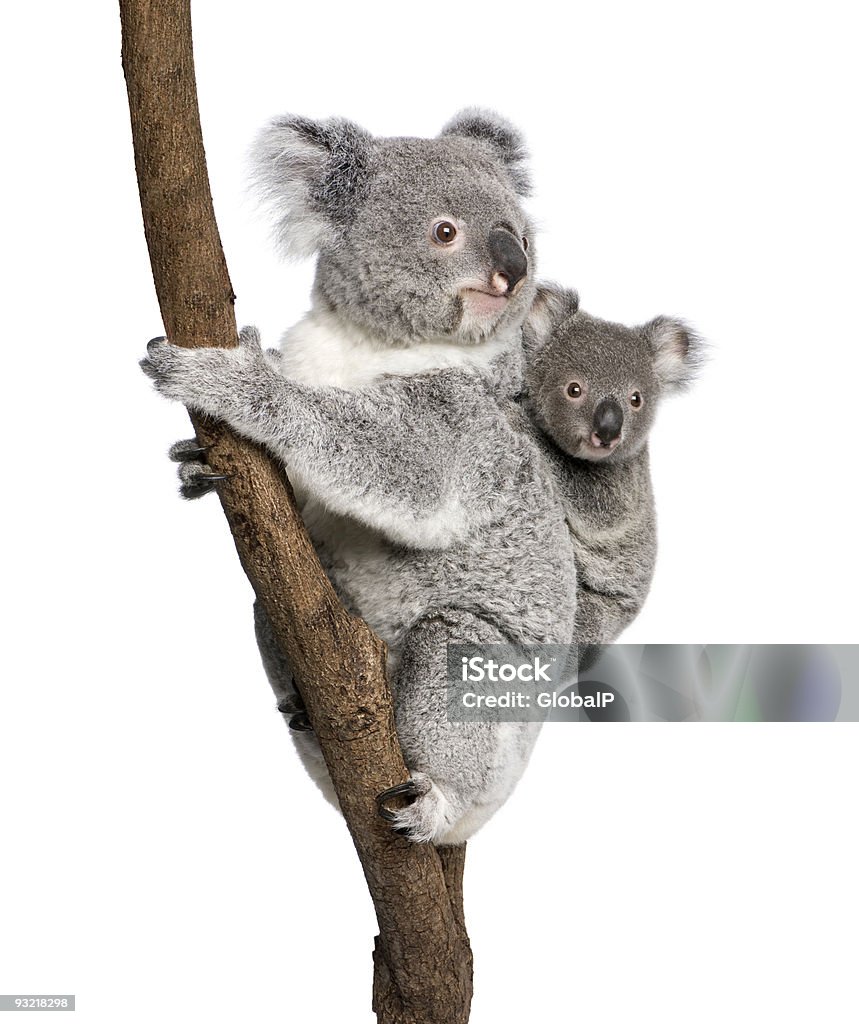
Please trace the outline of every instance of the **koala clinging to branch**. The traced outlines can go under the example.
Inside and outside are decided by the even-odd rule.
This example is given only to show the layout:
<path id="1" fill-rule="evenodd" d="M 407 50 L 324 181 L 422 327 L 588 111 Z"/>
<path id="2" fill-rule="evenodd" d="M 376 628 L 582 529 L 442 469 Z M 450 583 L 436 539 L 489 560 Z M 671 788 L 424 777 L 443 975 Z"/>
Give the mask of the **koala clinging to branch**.
<path id="1" fill-rule="evenodd" d="M 629 327 L 593 317 L 578 308 L 578 294 L 549 285 L 541 285 L 525 333 L 527 358 L 525 405 L 542 434 L 545 453 L 553 465 L 560 496 L 573 539 L 578 579 L 576 643 L 587 646 L 612 643 L 639 613 L 652 581 L 656 551 L 656 522 L 649 467 L 648 439 L 661 399 L 690 385 L 702 360 L 703 344 L 684 322 L 661 316 L 640 327 Z"/>
<path id="2" fill-rule="evenodd" d="M 350 122 L 281 118 L 264 132 L 256 148 L 258 185 L 277 214 L 278 241 L 286 252 L 318 255 L 311 311 L 282 338 L 280 355 L 263 353 L 255 330 L 244 329 L 237 349 L 181 349 L 156 338 L 143 365 L 161 392 L 265 445 L 287 468 L 319 556 L 346 604 L 388 642 L 397 728 L 411 780 L 380 797 L 380 812 L 412 840 L 462 843 L 504 802 L 521 774 L 539 729 L 538 724 L 450 723 L 447 717 L 447 643 L 570 643 L 575 612 L 574 551 L 548 468 L 524 412 L 513 400 L 521 388 L 521 328 L 534 296 L 533 247 L 519 196 L 527 191 L 523 145 L 517 132 L 494 114 L 467 110 L 453 119 L 437 139 L 375 139 Z M 287 712 L 300 709 L 284 654 L 276 649 L 264 613 L 256 609 L 261 653 L 280 706 Z M 213 483 L 191 442 L 175 450 L 186 495 L 197 495 Z M 293 735 L 306 766 L 329 796 L 332 791 L 312 732 Z M 393 809 L 394 797 L 405 797 L 409 805 Z"/>

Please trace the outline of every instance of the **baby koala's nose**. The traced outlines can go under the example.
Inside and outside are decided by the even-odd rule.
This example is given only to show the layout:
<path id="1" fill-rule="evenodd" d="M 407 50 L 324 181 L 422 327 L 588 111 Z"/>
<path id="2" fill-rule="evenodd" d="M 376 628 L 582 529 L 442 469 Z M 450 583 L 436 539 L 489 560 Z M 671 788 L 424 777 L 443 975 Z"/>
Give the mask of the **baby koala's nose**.
<path id="1" fill-rule="evenodd" d="M 611 397 L 601 399 L 594 410 L 593 425 L 593 433 L 602 445 L 608 446 L 620 436 L 623 423 L 623 410 L 617 401 Z"/>

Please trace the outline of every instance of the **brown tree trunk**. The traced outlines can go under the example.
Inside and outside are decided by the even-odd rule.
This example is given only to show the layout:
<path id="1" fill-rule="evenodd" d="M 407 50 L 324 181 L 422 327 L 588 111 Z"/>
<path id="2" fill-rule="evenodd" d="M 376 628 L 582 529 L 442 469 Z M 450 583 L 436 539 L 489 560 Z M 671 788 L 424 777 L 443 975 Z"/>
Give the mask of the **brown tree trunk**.
<path id="1" fill-rule="evenodd" d="M 373 1005 L 382 1024 L 465 1024 L 471 1000 L 471 956 L 462 913 L 462 875 L 465 847 L 440 851 L 395 837 L 376 814 L 375 794 L 406 779 L 385 672 L 385 647 L 364 622 L 346 613 L 323 571 L 297 511 L 286 476 L 260 448 L 234 434 L 222 424 L 191 417 L 213 471 L 230 475 L 218 490 L 242 565 L 272 622 L 280 646 L 287 652 L 366 876 L 381 932 L 376 941 Z M 234 297 L 216 225 L 207 176 L 194 78 L 189 0 L 120 0 L 122 49 L 145 234 L 166 334 L 172 343 L 188 346 L 236 344 Z"/>

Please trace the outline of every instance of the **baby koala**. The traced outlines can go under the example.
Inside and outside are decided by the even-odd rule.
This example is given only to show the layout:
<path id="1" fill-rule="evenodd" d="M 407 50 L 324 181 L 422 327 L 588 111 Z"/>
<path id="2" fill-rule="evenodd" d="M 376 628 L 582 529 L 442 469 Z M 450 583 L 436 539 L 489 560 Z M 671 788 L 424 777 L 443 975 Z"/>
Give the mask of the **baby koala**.
<path id="1" fill-rule="evenodd" d="M 552 465 L 560 499 L 572 537 L 577 566 L 578 587 L 575 637 L 580 647 L 580 670 L 592 663 L 598 653 L 594 646 L 613 642 L 638 614 L 652 582 L 656 551 L 656 520 L 649 468 L 648 441 L 657 408 L 663 398 L 690 385 L 702 360 L 703 343 L 683 321 L 660 316 L 641 326 L 631 327 L 599 319 L 579 309 L 577 293 L 545 284 L 539 289 L 525 333 L 526 365 L 524 404 L 537 428 L 544 452 Z"/>

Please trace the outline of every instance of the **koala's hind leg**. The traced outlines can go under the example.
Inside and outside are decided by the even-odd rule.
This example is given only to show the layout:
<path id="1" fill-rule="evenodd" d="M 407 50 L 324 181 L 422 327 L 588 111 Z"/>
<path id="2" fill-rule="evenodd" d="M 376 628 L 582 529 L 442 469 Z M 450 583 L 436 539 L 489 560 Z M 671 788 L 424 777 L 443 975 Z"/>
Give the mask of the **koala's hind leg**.
<path id="1" fill-rule="evenodd" d="M 339 804 L 319 746 L 306 715 L 303 701 L 294 684 L 293 676 L 286 658 L 278 647 L 269 618 L 259 601 L 254 602 L 254 624 L 257 642 L 263 666 L 277 701 L 277 707 L 287 722 L 296 749 L 305 769 L 330 803 L 339 808 Z"/>
<path id="2" fill-rule="evenodd" d="M 305 712 L 303 701 L 295 686 L 292 673 L 287 659 L 278 646 L 271 623 L 261 603 L 257 599 L 253 605 L 255 635 L 263 666 L 277 701 L 278 709 L 285 715 L 294 715 Z"/>
<path id="3" fill-rule="evenodd" d="M 411 779 L 406 783 L 378 795 L 379 812 L 398 831 L 414 841 L 453 845 L 464 842 L 499 808 L 513 790 L 524 769 L 539 730 L 539 723 L 450 722 L 447 713 L 447 644 L 452 643 L 509 643 L 509 639 L 492 623 L 461 609 L 444 609 L 425 615 L 406 635 L 393 685 L 397 731 Z"/>
<path id="4" fill-rule="evenodd" d="M 306 770 L 328 801 L 340 808 L 321 751 L 311 728 L 302 699 L 295 686 L 288 662 L 276 643 L 270 620 L 257 600 L 254 604 L 254 623 L 257 642 L 263 666 L 277 702 L 277 709 L 284 717 L 299 756 Z M 214 473 L 205 461 L 206 450 L 195 438 L 175 442 L 167 454 L 172 461 L 177 462 L 181 496 L 188 499 L 197 499 L 215 490 L 217 483 L 226 477 Z"/>

